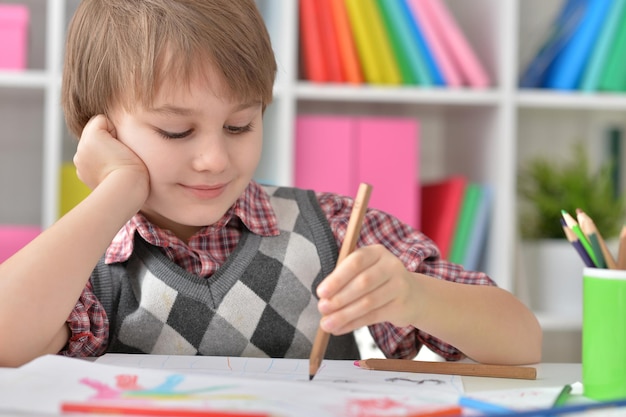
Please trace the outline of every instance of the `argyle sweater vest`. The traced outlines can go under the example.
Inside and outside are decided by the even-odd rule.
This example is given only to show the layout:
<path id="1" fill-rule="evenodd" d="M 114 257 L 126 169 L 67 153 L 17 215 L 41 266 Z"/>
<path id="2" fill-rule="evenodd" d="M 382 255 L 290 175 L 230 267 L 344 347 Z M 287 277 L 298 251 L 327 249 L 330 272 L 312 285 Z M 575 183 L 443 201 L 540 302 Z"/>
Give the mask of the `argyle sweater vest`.
<path id="1" fill-rule="evenodd" d="M 289 188 L 265 187 L 278 220 L 281 235 L 268 237 L 252 234 L 245 228 L 236 249 L 212 277 L 204 278 L 191 274 L 171 261 L 157 248 L 147 243 L 136 234 L 134 252 L 125 263 L 106 265 L 101 259 L 91 278 L 94 292 L 103 305 L 110 322 L 108 352 L 195 355 L 308 358 L 320 319 L 315 292 L 318 284 L 335 267 L 338 251 L 333 234 L 313 192 Z M 359 355 L 353 334 L 330 338 L 326 359 L 358 359 Z"/>

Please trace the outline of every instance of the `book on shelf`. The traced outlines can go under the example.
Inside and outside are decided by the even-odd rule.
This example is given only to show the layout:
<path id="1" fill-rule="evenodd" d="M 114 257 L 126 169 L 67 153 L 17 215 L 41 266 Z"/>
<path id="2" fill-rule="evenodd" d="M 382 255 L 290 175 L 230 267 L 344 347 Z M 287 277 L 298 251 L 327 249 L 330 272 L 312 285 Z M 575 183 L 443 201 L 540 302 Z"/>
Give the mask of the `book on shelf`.
<path id="1" fill-rule="evenodd" d="M 493 188 L 488 184 L 481 184 L 481 197 L 471 227 L 469 240 L 462 264 L 465 269 L 475 271 L 480 269 L 483 261 L 490 224 L 491 212 L 493 204 Z"/>
<path id="2" fill-rule="evenodd" d="M 489 76 L 453 15 L 443 1 L 439 0 L 300 0 L 301 69 L 303 78 L 318 82 L 339 81 L 355 84 L 365 83 L 386 85 L 449 86 L 456 87 L 465 86 L 477 88 L 487 86 L 490 82 Z"/>
<path id="3" fill-rule="evenodd" d="M 453 238 L 462 204 L 464 195 L 468 182 L 466 177 L 459 175 L 455 175 L 435 181 L 424 183 L 420 185 L 421 191 L 420 199 L 421 203 L 421 219 L 420 224 L 421 231 L 437 245 L 443 258 L 448 259 L 451 250 Z"/>
<path id="4" fill-rule="evenodd" d="M 599 83 L 598 89 L 604 91 L 616 91 L 621 92 L 626 91 L 626 59 L 623 57 L 626 57 L 626 7 L 624 7 L 621 12 L 618 27 L 613 40 L 608 54 L 606 63 L 601 73 Z"/>
<path id="5" fill-rule="evenodd" d="M 299 0 L 300 49 L 300 57 L 302 70 L 305 78 L 311 81 L 318 82 L 328 82 L 329 76 L 326 58 L 322 50 L 321 17 L 319 16 L 317 4 L 318 0 Z"/>
<path id="6" fill-rule="evenodd" d="M 366 81 L 373 84 L 386 84 L 399 85 L 402 81 L 397 62 L 392 52 L 389 38 L 383 24 L 382 19 L 374 0 L 346 0 L 347 9 L 354 35 L 358 53 L 362 64 Z"/>
<path id="7" fill-rule="evenodd" d="M 556 17 L 552 23 L 549 31 L 539 50 L 532 59 L 523 72 L 519 84 L 521 88 L 540 88 L 545 86 L 545 80 L 557 58 L 563 51 L 575 32 L 583 18 L 587 5 L 586 0 L 565 0 Z"/>
<path id="8" fill-rule="evenodd" d="M 427 10 L 429 18 L 432 19 L 438 35 L 442 40 L 443 45 L 449 52 L 453 65 L 455 65 L 460 76 L 463 84 L 469 86 L 477 88 L 484 88 L 490 85 L 490 78 L 475 52 L 462 31 L 453 15 L 445 5 L 442 0 L 412 0 L 415 2 L 422 3 Z"/>
<path id="9" fill-rule="evenodd" d="M 364 80 L 362 71 L 351 30 L 349 19 L 347 12 L 345 1 L 326 0 L 326 7 L 330 7 L 332 16 L 332 21 L 334 26 L 343 78 L 349 83 L 354 84 L 362 84 Z"/>
<path id="10" fill-rule="evenodd" d="M 320 35 L 322 55 L 326 61 L 326 65 L 328 73 L 328 81 L 333 82 L 345 82 L 344 74 L 342 68 L 338 39 L 332 11 L 330 4 L 333 0 L 316 0 L 315 5 L 317 8 L 317 13 L 319 20 Z"/>
<path id="11" fill-rule="evenodd" d="M 419 56 L 422 57 L 425 65 L 428 76 L 428 80 L 431 81 L 432 85 L 441 86 L 445 85 L 444 79 L 438 66 L 434 58 L 430 47 L 427 43 L 421 30 L 406 0 L 401 0 L 397 2 L 401 10 L 401 11 L 408 23 L 411 35 L 415 40 L 416 47 L 418 50 Z"/>
<path id="12" fill-rule="evenodd" d="M 393 52 L 398 63 L 402 79 L 403 84 L 408 85 L 418 85 L 426 86 L 432 84 L 426 63 L 420 53 L 408 20 L 409 16 L 403 14 L 400 1 L 376 0 L 379 9 L 386 29 L 388 33 Z"/>
<path id="13" fill-rule="evenodd" d="M 465 188 L 457 220 L 452 239 L 448 260 L 454 263 L 460 264 L 464 263 L 470 240 L 472 228 L 482 196 L 482 191 L 481 187 L 478 183 L 468 182 Z"/>
<path id="14" fill-rule="evenodd" d="M 547 75 L 546 84 L 547 88 L 563 90 L 575 90 L 579 87 L 585 67 L 596 45 L 596 41 L 606 18 L 607 13 L 610 8 L 612 0 L 594 0 L 587 2 L 585 13 L 572 36 L 554 62 Z"/>
<path id="15" fill-rule="evenodd" d="M 598 90 L 599 82 L 602 70 L 605 66 L 623 14 L 624 8 L 626 5 L 626 0 L 614 0 L 607 14 L 606 21 L 601 30 L 595 47 L 592 52 L 588 65 L 585 69 L 580 87 L 582 91 L 592 92 Z"/>
<path id="16" fill-rule="evenodd" d="M 319 114 L 302 114 L 296 117 L 295 182 L 296 187 L 323 192 L 332 192 L 347 196 L 354 195 L 360 182 L 370 183 L 374 188 L 369 206 L 392 214 L 413 227 L 418 227 L 418 190 L 415 186 L 418 182 L 419 122 L 412 118 L 381 117 L 367 116 L 342 116 Z"/>
<path id="17" fill-rule="evenodd" d="M 460 87 L 462 83 L 461 77 L 457 69 L 449 52 L 446 48 L 443 40 L 437 30 L 435 20 L 431 14 L 431 10 L 424 0 L 406 0 L 413 17 L 422 31 L 424 38 L 432 51 L 432 55 L 441 73 L 445 85 L 449 87 Z"/>
<path id="18" fill-rule="evenodd" d="M 432 239 L 439 248 L 442 258 L 454 263 L 461 265 L 468 270 L 477 270 L 480 266 L 484 252 L 489 224 L 489 218 L 493 197 L 491 185 L 470 181 L 462 175 L 454 175 L 435 181 L 428 182 L 421 185 L 422 199 L 421 231 L 427 236 Z"/>

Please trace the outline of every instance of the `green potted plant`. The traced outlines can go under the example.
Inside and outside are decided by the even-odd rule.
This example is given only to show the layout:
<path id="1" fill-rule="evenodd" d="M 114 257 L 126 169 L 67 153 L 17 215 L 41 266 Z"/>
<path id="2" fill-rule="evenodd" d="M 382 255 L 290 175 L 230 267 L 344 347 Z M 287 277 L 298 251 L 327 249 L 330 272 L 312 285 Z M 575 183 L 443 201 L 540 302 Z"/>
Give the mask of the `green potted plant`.
<path id="1" fill-rule="evenodd" d="M 626 201 L 623 196 L 615 192 L 615 182 L 613 176 L 613 161 L 608 161 L 594 171 L 582 144 L 578 141 L 572 149 L 571 159 L 560 164 L 545 156 L 539 156 L 530 160 L 521 169 L 518 178 L 518 193 L 521 198 L 520 215 L 520 234 L 525 239 L 543 239 L 564 238 L 564 233 L 560 223 L 562 209 L 575 216 L 575 210 L 579 208 L 586 212 L 594 221 L 598 229 L 605 238 L 614 238 L 618 236 L 622 226 L 626 220 Z"/>
<path id="2" fill-rule="evenodd" d="M 580 208 L 591 217 L 600 233 L 616 257 L 617 238 L 626 220 L 626 198 L 615 190 L 613 161 L 607 161 L 594 170 L 582 143 L 576 142 L 572 148 L 568 159 L 558 162 L 548 156 L 540 156 L 530 159 L 521 168 L 518 175 L 519 217 L 519 231 L 522 239 L 520 273 L 521 285 L 527 296 L 530 307 L 537 311 L 580 318 L 582 310 L 582 260 L 565 236 L 561 223 L 561 211 L 565 210 L 576 219 L 576 209 Z"/>

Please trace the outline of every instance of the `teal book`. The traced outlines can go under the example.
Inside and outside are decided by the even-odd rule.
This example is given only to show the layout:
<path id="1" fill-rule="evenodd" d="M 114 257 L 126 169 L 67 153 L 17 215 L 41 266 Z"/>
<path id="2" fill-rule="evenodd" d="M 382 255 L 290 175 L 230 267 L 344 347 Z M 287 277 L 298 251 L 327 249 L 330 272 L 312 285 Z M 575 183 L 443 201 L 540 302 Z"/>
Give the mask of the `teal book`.
<path id="1" fill-rule="evenodd" d="M 609 52 L 605 66 L 600 77 L 598 89 L 604 91 L 626 91 L 626 6 L 622 11 L 617 31 Z"/>
<path id="2" fill-rule="evenodd" d="M 391 41 L 392 49 L 397 60 L 404 84 L 415 85 L 428 86 L 432 85 L 432 78 L 429 73 L 427 65 L 419 49 L 419 46 L 416 40 L 412 35 L 410 24 L 410 16 L 403 12 L 400 2 L 396 1 L 382 0 L 377 0 L 376 3 L 381 15 L 383 19 L 384 25 Z"/>
<path id="3" fill-rule="evenodd" d="M 476 183 L 469 182 L 465 190 L 459 216 L 454 233 L 449 257 L 448 258 L 449 261 L 457 264 L 463 264 L 467 252 L 473 226 L 476 219 L 476 216 L 481 199 L 482 191 L 481 185 Z"/>
<path id="4" fill-rule="evenodd" d="M 421 29 L 406 0 L 399 0 L 398 3 L 402 13 L 407 18 L 411 35 L 415 40 L 421 56 L 423 57 L 428 71 L 429 76 L 432 80 L 432 84 L 436 86 L 444 86 L 445 84 L 442 73 L 437 64 L 430 47 L 427 42 Z"/>
<path id="5" fill-rule="evenodd" d="M 598 36 L 605 21 L 606 16 L 612 3 L 612 0 L 588 0 L 585 14 L 572 37 L 561 53 L 556 59 L 547 77 L 545 87 L 560 90 L 574 90 L 578 88 L 586 65 L 595 46 Z"/>
<path id="6" fill-rule="evenodd" d="M 580 87 L 581 91 L 592 92 L 598 90 L 599 83 L 602 70 L 605 66 L 609 53 L 619 27 L 620 21 L 626 4 L 626 0 L 614 0 L 609 11 L 604 25 L 600 33 L 599 37 L 588 64 L 584 72 Z"/>

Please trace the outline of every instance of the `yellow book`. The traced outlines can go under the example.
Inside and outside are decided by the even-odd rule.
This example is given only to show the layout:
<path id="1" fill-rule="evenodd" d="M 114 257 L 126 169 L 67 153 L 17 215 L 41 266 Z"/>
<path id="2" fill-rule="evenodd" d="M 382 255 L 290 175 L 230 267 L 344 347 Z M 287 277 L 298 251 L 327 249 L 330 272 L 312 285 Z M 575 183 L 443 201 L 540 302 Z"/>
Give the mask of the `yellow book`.
<path id="1" fill-rule="evenodd" d="M 61 175 L 59 206 L 59 215 L 62 216 L 72 209 L 76 205 L 82 201 L 90 192 L 90 190 L 83 182 L 78 179 L 75 166 L 70 162 L 62 163 L 60 177 Z"/>
<path id="2" fill-rule="evenodd" d="M 366 81 L 373 84 L 386 84 L 399 85 L 402 81 L 398 65 L 393 54 L 389 37 L 385 30 L 382 18 L 374 0 L 345 0 L 349 18 L 359 57 L 361 61 Z"/>

